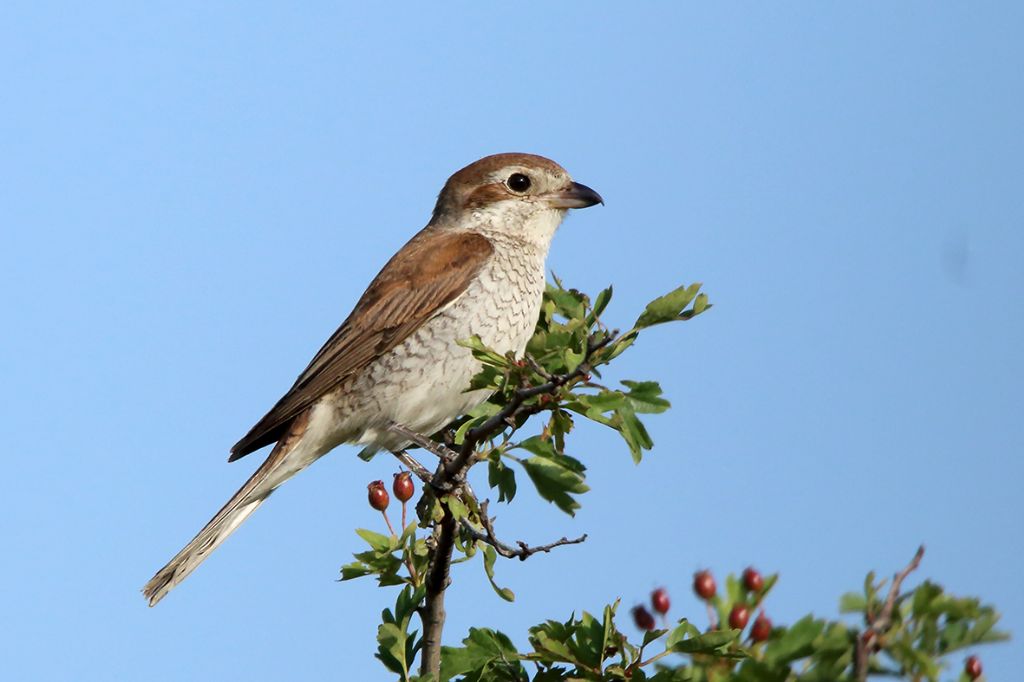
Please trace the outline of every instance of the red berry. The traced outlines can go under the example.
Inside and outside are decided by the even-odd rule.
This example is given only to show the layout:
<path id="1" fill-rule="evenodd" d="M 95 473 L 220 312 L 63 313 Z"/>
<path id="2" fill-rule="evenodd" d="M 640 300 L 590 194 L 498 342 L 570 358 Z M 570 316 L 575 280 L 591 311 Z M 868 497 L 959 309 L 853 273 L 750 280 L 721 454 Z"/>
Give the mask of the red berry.
<path id="1" fill-rule="evenodd" d="M 655 629 L 655 621 L 653 616 L 647 611 L 645 607 L 639 605 L 632 608 L 632 613 L 636 626 L 640 629 L 649 631 Z"/>
<path id="2" fill-rule="evenodd" d="M 742 630 L 747 625 L 749 618 L 749 610 L 745 604 L 736 604 L 733 607 L 729 615 L 728 621 L 731 628 Z"/>
<path id="3" fill-rule="evenodd" d="M 710 600 L 716 595 L 716 583 L 710 571 L 706 570 L 702 570 L 695 573 L 694 578 L 693 588 L 696 594 L 701 598 L 705 600 Z"/>
<path id="4" fill-rule="evenodd" d="M 770 635 L 772 627 L 771 621 L 761 611 L 751 627 L 750 634 L 751 639 L 755 642 L 762 642 L 768 639 Z"/>
<path id="5" fill-rule="evenodd" d="M 965 673 L 973 680 L 978 679 L 982 673 L 982 667 L 979 657 L 972 655 L 965 660 Z"/>
<path id="6" fill-rule="evenodd" d="M 652 608 L 658 613 L 664 615 L 669 611 L 670 605 L 670 600 L 666 590 L 659 587 L 652 592 L 651 597 Z"/>
<path id="7" fill-rule="evenodd" d="M 752 567 L 748 567 L 743 571 L 742 578 L 743 584 L 746 590 L 752 592 L 760 592 L 764 585 L 764 581 L 762 576 L 759 571 Z"/>
<path id="8" fill-rule="evenodd" d="M 378 480 L 371 482 L 368 486 L 368 498 L 370 506 L 374 509 L 382 512 L 386 510 L 389 504 L 389 495 L 384 485 L 383 481 Z"/>
<path id="9" fill-rule="evenodd" d="M 401 472 L 394 475 L 394 479 L 392 489 L 395 496 L 400 502 L 406 502 L 412 498 L 415 492 L 415 486 L 409 472 Z"/>

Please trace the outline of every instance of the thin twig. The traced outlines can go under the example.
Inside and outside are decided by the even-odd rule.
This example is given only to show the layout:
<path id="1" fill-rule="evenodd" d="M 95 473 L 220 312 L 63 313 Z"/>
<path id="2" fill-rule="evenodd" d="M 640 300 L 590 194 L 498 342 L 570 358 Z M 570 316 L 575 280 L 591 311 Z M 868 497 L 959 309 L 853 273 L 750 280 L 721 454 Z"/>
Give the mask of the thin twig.
<path id="1" fill-rule="evenodd" d="M 709 630 L 714 630 L 718 628 L 718 623 L 717 614 L 713 606 L 710 601 L 706 601 L 706 606 L 709 624 Z"/>
<path id="2" fill-rule="evenodd" d="M 462 524 L 463 528 L 470 536 L 491 546 L 502 556 L 509 558 L 518 558 L 524 561 L 535 553 L 544 552 L 546 553 L 559 546 L 582 543 L 588 538 L 587 534 L 571 540 L 564 537 L 554 542 L 548 544 L 532 547 L 523 541 L 517 541 L 518 549 L 504 543 L 496 537 L 493 526 L 493 520 L 487 514 L 487 508 L 489 501 L 485 501 L 480 504 L 480 514 L 483 531 L 478 530 L 468 520 L 463 519 Z"/>
<path id="3" fill-rule="evenodd" d="M 913 571 L 917 569 L 923 557 L 925 549 L 922 544 L 918 549 L 911 561 L 907 566 L 895 575 L 882 608 L 878 614 L 869 618 L 866 630 L 858 637 L 856 649 L 855 668 L 857 682 L 863 682 L 867 680 L 870 656 L 875 647 L 880 644 L 881 638 L 891 625 L 893 611 L 903 582 Z"/>
<path id="4" fill-rule="evenodd" d="M 533 356 L 527 353 L 524 357 L 525 362 L 529 365 L 532 370 L 547 381 L 552 380 L 553 376 L 539 364 Z"/>

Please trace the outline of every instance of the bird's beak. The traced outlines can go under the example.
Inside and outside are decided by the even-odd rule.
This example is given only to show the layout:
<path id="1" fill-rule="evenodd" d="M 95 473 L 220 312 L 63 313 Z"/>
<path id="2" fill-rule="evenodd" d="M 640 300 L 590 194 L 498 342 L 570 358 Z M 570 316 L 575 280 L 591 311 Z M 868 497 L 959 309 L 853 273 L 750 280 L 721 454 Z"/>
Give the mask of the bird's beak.
<path id="1" fill-rule="evenodd" d="M 599 204 L 604 204 L 602 197 L 594 190 L 580 183 L 573 182 L 568 188 L 548 193 L 543 196 L 551 208 L 565 209 L 584 208 Z"/>

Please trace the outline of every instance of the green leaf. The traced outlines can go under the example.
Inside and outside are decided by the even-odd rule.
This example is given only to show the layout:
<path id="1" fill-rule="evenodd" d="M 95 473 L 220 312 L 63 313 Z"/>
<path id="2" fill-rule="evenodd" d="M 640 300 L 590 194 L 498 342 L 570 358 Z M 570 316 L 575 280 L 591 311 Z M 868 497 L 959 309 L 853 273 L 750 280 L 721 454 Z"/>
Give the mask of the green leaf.
<path id="1" fill-rule="evenodd" d="M 679 653 L 694 654 L 712 654 L 725 645 L 738 640 L 741 633 L 741 630 L 714 630 L 693 636 L 689 628 L 696 629 L 692 627 L 683 629 L 685 633 L 691 633 L 689 637 L 681 638 L 679 631 L 684 628 L 682 624 L 673 630 L 666 645 L 666 649 Z M 671 647 L 667 643 L 671 641 Z"/>
<path id="2" fill-rule="evenodd" d="M 919 617 L 925 615 L 941 612 L 944 600 L 939 599 L 943 594 L 942 588 L 929 581 L 925 581 L 914 590 L 912 600 L 912 610 L 914 615 Z"/>
<path id="3" fill-rule="evenodd" d="M 666 642 L 666 649 L 671 650 L 678 643 L 688 639 L 700 636 L 700 630 L 685 619 L 681 619 L 676 627 L 671 630 Z"/>
<path id="4" fill-rule="evenodd" d="M 509 602 L 513 602 L 515 598 L 514 592 L 508 588 L 499 587 L 494 580 L 494 566 L 497 556 L 496 550 L 492 546 L 483 544 L 483 557 L 485 572 L 492 587 L 499 597 Z"/>
<path id="5" fill-rule="evenodd" d="M 589 613 L 584 611 L 576 629 L 576 633 L 570 645 L 577 659 L 586 665 L 594 668 L 599 667 L 604 657 L 605 624 L 603 619 L 599 620 Z"/>
<path id="6" fill-rule="evenodd" d="M 459 520 L 468 517 L 469 512 L 466 506 L 460 498 L 454 495 L 443 496 L 443 501 L 447 504 L 448 508 L 455 520 Z"/>
<path id="7" fill-rule="evenodd" d="M 660 638 L 669 631 L 666 629 L 655 629 L 653 630 L 645 631 L 643 636 L 642 645 L 645 647 L 654 641 Z"/>
<path id="8" fill-rule="evenodd" d="M 503 368 L 509 366 L 509 359 L 498 353 L 484 344 L 478 335 L 475 334 L 467 339 L 459 340 L 456 343 L 460 346 L 468 348 L 473 352 L 473 356 L 485 364 Z"/>
<path id="9" fill-rule="evenodd" d="M 653 448 L 653 442 L 643 424 L 636 415 L 631 405 L 625 404 L 616 411 L 619 432 L 629 448 L 635 464 L 642 460 L 642 450 Z"/>
<path id="10" fill-rule="evenodd" d="M 412 616 L 423 600 L 426 592 L 426 586 L 422 585 L 414 590 L 411 586 L 406 586 L 400 593 L 396 601 L 395 615 L 395 619 L 403 628 L 407 628 Z"/>
<path id="11" fill-rule="evenodd" d="M 853 592 L 849 592 L 841 596 L 839 607 L 840 613 L 862 613 L 866 609 L 867 603 L 864 595 Z"/>
<path id="12" fill-rule="evenodd" d="M 557 459 L 560 455 L 555 449 L 551 440 L 543 438 L 540 436 L 533 436 L 518 443 L 517 447 L 523 449 L 540 456 L 552 459 Z"/>
<path id="13" fill-rule="evenodd" d="M 583 477 L 577 468 L 582 468 L 581 464 L 566 456 L 561 456 L 556 459 L 540 456 L 534 456 L 520 462 L 531 479 L 542 498 L 553 503 L 565 513 L 573 515 L 580 506 L 571 495 L 585 493 L 590 489 L 583 481 Z M 574 462 L 576 466 L 569 465 L 568 459 Z"/>
<path id="14" fill-rule="evenodd" d="M 612 285 L 598 293 L 594 301 L 592 309 L 590 313 L 587 317 L 587 323 L 588 327 L 593 325 L 603 312 L 612 298 L 613 292 Z"/>
<path id="15" fill-rule="evenodd" d="M 700 314 L 710 307 L 708 303 L 708 298 L 706 294 L 700 293 L 696 298 L 692 307 L 692 313 L 691 317 Z M 680 317 L 685 317 L 685 311 Z"/>
<path id="16" fill-rule="evenodd" d="M 634 330 L 625 334 L 620 337 L 611 345 L 604 358 L 604 362 L 609 362 L 620 355 L 634 343 L 638 336 L 638 331 Z"/>
<path id="17" fill-rule="evenodd" d="M 374 571 L 365 564 L 361 562 L 355 562 L 342 566 L 341 571 L 341 581 L 345 581 L 374 574 Z"/>
<path id="18" fill-rule="evenodd" d="M 484 365 L 479 373 L 473 376 L 468 387 L 467 386 L 466 392 L 483 389 L 490 390 L 497 390 L 501 388 L 504 376 L 504 372 L 494 366 L 488 365 Z"/>
<path id="19" fill-rule="evenodd" d="M 471 628 L 467 637 L 463 641 L 464 647 L 442 647 L 440 681 L 446 682 L 456 675 L 467 675 L 466 680 L 525 680 L 525 672 L 519 662 L 519 654 L 509 638 L 502 633 L 485 628 Z"/>
<path id="20" fill-rule="evenodd" d="M 397 549 L 397 545 L 393 538 L 388 536 L 365 529 L 357 529 L 356 533 L 363 539 L 378 553 L 385 552 L 390 552 Z"/>
<path id="21" fill-rule="evenodd" d="M 662 413 L 670 407 L 669 401 L 661 397 L 662 391 L 659 383 L 655 381 L 645 381 L 641 382 L 626 380 L 620 382 L 630 390 L 626 395 L 637 413 Z"/>
<path id="22" fill-rule="evenodd" d="M 391 671 L 401 675 L 403 680 L 408 677 L 408 663 L 406 659 L 406 633 L 394 623 L 383 623 L 378 628 L 378 650 L 376 657 Z"/>
<path id="23" fill-rule="evenodd" d="M 516 495 L 517 487 L 514 470 L 510 467 L 505 466 L 502 461 L 499 453 L 496 457 L 492 456 L 489 460 L 488 465 L 488 483 L 491 488 L 497 488 L 499 495 L 499 502 L 510 502 Z M 498 453 L 498 448 L 494 450 Z"/>
<path id="24" fill-rule="evenodd" d="M 625 393 L 617 390 L 603 390 L 599 393 L 594 395 L 577 395 L 578 403 L 585 407 L 584 415 L 592 418 L 592 415 L 598 415 L 613 411 L 620 408 L 627 403 L 628 399 Z"/>
<path id="25" fill-rule="evenodd" d="M 576 625 L 573 619 L 565 624 L 550 620 L 540 625 L 530 628 L 530 640 L 532 645 L 540 655 L 541 660 L 548 662 L 567 662 L 575 664 L 580 663 L 568 645 L 571 641 L 576 631 Z"/>
<path id="26" fill-rule="evenodd" d="M 562 353 L 564 364 L 564 372 L 572 372 L 576 370 L 585 357 L 585 352 L 573 350 L 572 348 L 565 348 Z"/>
<path id="27" fill-rule="evenodd" d="M 687 286 L 681 286 L 669 293 L 650 302 L 635 323 L 635 328 L 641 329 L 662 323 L 680 319 L 680 315 L 689 304 L 693 301 L 702 285 L 698 283 Z"/>
<path id="28" fill-rule="evenodd" d="M 484 423 L 490 415 L 476 415 L 462 423 L 456 431 L 454 438 L 455 443 L 460 445 L 464 442 L 465 434 L 469 430 L 478 426 Z M 498 406 L 491 403 L 483 403 L 483 405 L 489 405 L 493 407 L 495 412 L 498 410 Z"/>
<path id="29" fill-rule="evenodd" d="M 618 598 L 612 605 L 606 605 L 603 611 L 602 626 L 602 637 L 600 649 L 602 661 L 605 657 L 605 652 L 612 643 L 612 637 L 616 631 L 614 623 L 614 618 L 615 612 L 619 604 Z"/>
<path id="30" fill-rule="evenodd" d="M 583 318 L 585 306 L 588 297 L 578 291 L 571 289 L 567 290 L 559 286 L 553 286 L 549 284 L 546 290 L 546 295 L 555 305 L 556 311 L 567 319 Z"/>
<path id="31" fill-rule="evenodd" d="M 785 629 L 781 636 L 771 641 L 765 653 L 766 660 L 773 663 L 787 663 L 810 654 L 814 649 L 813 642 L 821 633 L 824 628 L 824 621 L 815 620 L 812 615 L 808 615 L 796 622 L 790 627 Z"/>
<path id="32" fill-rule="evenodd" d="M 563 453 L 565 444 L 565 438 L 572 430 L 574 426 L 574 421 L 571 414 L 567 411 L 562 409 L 557 409 L 552 411 L 548 424 L 548 430 L 555 450 Z"/>

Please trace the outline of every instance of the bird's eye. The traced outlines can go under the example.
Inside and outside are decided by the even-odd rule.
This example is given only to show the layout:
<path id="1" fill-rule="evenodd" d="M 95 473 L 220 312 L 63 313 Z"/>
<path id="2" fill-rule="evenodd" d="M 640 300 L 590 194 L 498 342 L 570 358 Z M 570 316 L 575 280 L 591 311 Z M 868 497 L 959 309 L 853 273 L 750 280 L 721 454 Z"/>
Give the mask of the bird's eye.
<path id="1" fill-rule="evenodd" d="M 520 173 L 514 173 L 507 179 L 507 185 L 512 192 L 521 193 L 527 192 L 531 185 L 531 180 L 527 175 Z"/>

